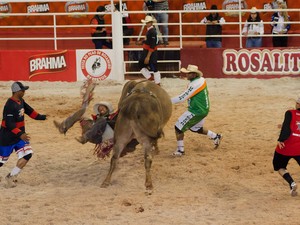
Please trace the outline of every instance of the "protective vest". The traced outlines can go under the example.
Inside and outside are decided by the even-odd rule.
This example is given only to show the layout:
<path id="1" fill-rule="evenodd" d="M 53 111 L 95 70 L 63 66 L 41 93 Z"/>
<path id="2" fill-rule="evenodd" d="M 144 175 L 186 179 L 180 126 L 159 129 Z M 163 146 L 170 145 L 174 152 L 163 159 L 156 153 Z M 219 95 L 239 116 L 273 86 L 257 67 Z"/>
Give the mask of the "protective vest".
<path id="1" fill-rule="evenodd" d="M 275 151 L 283 155 L 292 156 L 299 156 L 300 154 L 300 111 L 298 110 L 290 110 L 292 117 L 290 125 L 291 133 L 288 139 L 284 141 L 285 147 L 281 149 L 277 146 Z"/>

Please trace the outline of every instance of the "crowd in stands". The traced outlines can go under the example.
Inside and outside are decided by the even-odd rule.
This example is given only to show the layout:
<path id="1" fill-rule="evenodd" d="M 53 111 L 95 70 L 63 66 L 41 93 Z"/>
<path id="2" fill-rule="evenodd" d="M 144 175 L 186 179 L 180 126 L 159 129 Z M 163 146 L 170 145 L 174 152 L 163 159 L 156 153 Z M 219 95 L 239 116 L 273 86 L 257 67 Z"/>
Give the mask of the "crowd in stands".
<path id="1" fill-rule="evenodd" d="M 159 44 L 166 46 L 169 45 L 168 36 L 169 38 L 168 17 L 169 4 L 167 0 L 145 0 L 144 3 L 143 9 L 149 12 L 145 13 L 153 18 L 153 25 L 157 32 Z M 242 35 L 246 38 L 245 47 L 248 48 L 258 48 L 263 46 L 262 37 L 264 34 L 264 22 L 261 18 L 259 10 L 255 7 L 252 7 L 247 19 L 243 24 Z M 217 5 L 213 4 L 210 8 L 211 11 L 216 10 L 216 12 L 211 12 L 199 22 L 206 25 L 206 36 L 205 40 L 207 48 L 222 48 L 222 27 L 226 22 L 224 17 L 219 14 Z M 272 34 L 273 34 L 272 41 L 273 47 L 288 47 L 288 36 L 286 35 L 290 29 L 290 17 L 287 11 L 279 10 L 272 15 L 271 20 Z M 133 35 L 134 31 L 133 27 L 129 25 L 131 22 L 129 13 L 125 17 L 123 14 L 123 35 L 128 37 L 123 39 L 123 45 L 130 45 L 130 40 L 129 36 Z M 97 26 L 92 28 L 92 37 L 106 37 L 104 36 L 109 35 L 105 28 Z M 108 48 L 112 48 L 112 44 L 110 40 L 102 38 L 103 39 L 93 39 L 96 48 L 101 48 L 105 46 Z M 287 4 L 285 0 L 274 0 L 274 7 L 281 9 L 287 9 Z M 96 25 L 105 23 L 103 15 L 95 15 L 91 22 L 91 23 Z M 139 42 L 145 27 L 143 25 L 138 38 L 137 44 L 142 44 L 142 41 Z M 96 12 L 101 12 L 105 11 L 104 6 L 99 6 Z M 117 3 L 114 9 L 120 11 L 120 7 Z M 153 9 L 155 11 L 162 11 L 159 13 L 152 13 Z"/>

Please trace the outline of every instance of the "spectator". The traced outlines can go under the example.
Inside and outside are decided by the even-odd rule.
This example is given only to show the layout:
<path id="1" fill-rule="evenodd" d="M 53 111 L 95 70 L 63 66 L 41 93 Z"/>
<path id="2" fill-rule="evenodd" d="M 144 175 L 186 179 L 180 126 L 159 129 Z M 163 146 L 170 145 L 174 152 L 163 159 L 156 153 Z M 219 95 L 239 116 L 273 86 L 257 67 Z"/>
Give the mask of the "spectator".
<path id="1" fill-rule="evenodd" d="M 207 24 L 206 29 L 206 35 L 222 35 L 222 26 L 225 22 L 225 19 L 222 17 L 217 13 L 213 12 L 208 15 L 201 20 L 201 23 Z M 206 37 L 206 44 L 207 48 L 221 48 L 222 46 L 222 37 Z M 211 10 L 217 10 L 217 6 L 216 5 L 212 5 L 211 8 Z"/>
<path id="2" fill-rule="evenodd" d="M 131 23 L 130 15 L 128 14 L 124 14 L 122 15 L 123 29 L 123 36 L 129 36 L 133 35 L 134 30 L 132 26 L 128 25 Z M 123 45 L 129 45 L 130 41 L 130 38 L 123 38 Z M 119 11 L 120 11 L 120 6 L 118 2 L 115 6 L 116 10 Z M 122 3 L 122 11 L 126 11 L 123 5 L 127 3 Z"/>
<path id="3" fill-rule="evenodd" d="M 288 11 L 281 11 L 279 12 L 275 12 L 272 16 L 271 20 L 272 22 L 271 26 L 273 27 L 272 30 L 273 37 L 272 39 L 273 43 L 273 47 L 287 47 L 288 40 L 288 36 L 283 36 L 286 35 L 290 29 L 290 24 L 288 23 L 290 20 L 290 18 L 287 12 Z M 277 0 L 278 8 L 281 9 L 287 9 L 287 7 L 286 3 L 282 0 Z"/>
<path id="4" fill-rule="evenodd" d="M 257 8 L 252 6 L 250 14 L 243 28 L 242 33 L 244 35 L 247 37 L 246 44 L 246 48 L 259 47 L 263 46 L 262 45 L 262 38 L 263 37 L 259 36 L 264 34 L 264 27 L 263 22 L 260 17 L 259 12 L 257 12 Z"/>
<path id="5" fill-rule="evenodd" d="M 163 43 L 162 35 L 159 29 L 159 26 L 157 25 L 157 21 L 155 17 L 151 11 L 155 10 L 154 9 L 154 2 L 151 0 L 145 0 L 143 6 L 143 10 L 149 12 L 146 15 L 153 17 L 153 24 L 156 30 L 159 40 L 160 43 Z M 140 39 L 142 35 L 143 30 L 144 30 L 145 25 L 144 23 L 140 31 L 139 36 L 136 42 L 137 46 L 138 45 L 142 44 L 142 41 Z"/>
<path id="6" fill-rule="evenodd" d="M 91 33 L 91 34 L 93 38 L 92 40 L 95 45 L 95 48 L 98 49 L 102 49 L 103 47 L 103 45 L 110 49 L 112 49 L 112 43 L 110 40 L 104 39 L 96 39 L 100 37 L 102 38 L 107 36 L 106 28 L 101 26 L 105 24 L 104 15 L 105 14 L 98 15 L 97 13 L 92 19 L 90 23 L 96 26 L 92 28 Z M 97 12 L 105 12 L 105 8 L 104 6 L 100 6 L 97 8 Z"/>
<path id="7" fill-rule="evenodd" d="M 290 159 L 295 159 L 299 166 L 300 164 L 300 131 L 299 127 L 300 115 L 300 98 L 298 98 L 295 103 L 295 109 L 292 109 L 285 112 L 284 120 L 281 127 L 281 131 L 278 139 L 278 143 L 275 150 L 273 158 L 273 166 L 274 170 L 278 172 L 283 179 L 289 184 L 290 192 L 291 196 L 297 196 L 297 185 L 288 171 L 287 166 Z"/>
<path id="8" fill-rule="evenodd" d="M 169 10 L 169 7 L 168 0 L 152 0 L 154 4 L 154 10 L 157 11 L 161 11 L 160 13 L 156 13 L 155 16 L 157 23 L 165 23 L 159 26 L 162 33 L 164 37 L 163 38 L 163 43 L 161 43 L 165 45 L 169 45 L 168 40 L 168 36 L 169 34 L 168 29 L 168 24 L 167 26 L 168 20 L 168 14 L 169 13 L 165 12 Z"/>

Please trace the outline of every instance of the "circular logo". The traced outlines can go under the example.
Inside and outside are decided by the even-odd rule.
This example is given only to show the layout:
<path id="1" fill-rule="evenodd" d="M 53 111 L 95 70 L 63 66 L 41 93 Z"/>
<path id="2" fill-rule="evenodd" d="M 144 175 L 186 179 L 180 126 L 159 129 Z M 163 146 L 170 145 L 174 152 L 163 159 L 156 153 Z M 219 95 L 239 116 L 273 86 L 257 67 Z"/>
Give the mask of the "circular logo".
<path id="1" fill-rule="evenodd" d="M 112 63 L 110 58 L 107 54 L 102 51 L 98 50 L 93 50 L 88 52 L 82 57 L 81 64 L 81 70 L 84 76 L 86 76 L 89 80 L 90 78 L 94 79 L 103 80 L 107 78 L 110 75 L 112 67 Z"/>

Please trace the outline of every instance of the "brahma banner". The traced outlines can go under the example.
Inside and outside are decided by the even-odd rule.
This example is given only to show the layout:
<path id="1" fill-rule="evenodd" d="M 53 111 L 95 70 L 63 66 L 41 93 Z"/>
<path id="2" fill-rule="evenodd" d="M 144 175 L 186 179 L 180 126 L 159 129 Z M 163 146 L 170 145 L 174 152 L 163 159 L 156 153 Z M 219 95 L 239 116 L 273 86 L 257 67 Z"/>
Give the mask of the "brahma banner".
<path id="1" fill-rule="evenodd" d="M 62 72 L 68 68 L 67 61 L 67 50 L 65 50 L 66 51 L 52 53 L 40 54 L 32 56 L 29 59 L 29 79 L 31 79 L 35 76 L 36 76 L 48 73 L 57 73 Z"/>
<path id="2" fill-rule="evenodd" d="M 27 13 L 45 13 L 50 12 L 50 6 L 48 2 L 39 2 L 37 3 L 29 2 L 27 6 Z"/>
<path id="3" fill-rule="evenodd" d="M 76 56 L 74 50 L 55 51 L 35 50 L 13 51 L 6 50 L 2 50 L 0 53 L 1 62 L 0 60 L 0 72 L 1 76 L 0 80 L 5 81 L 13 80 L 36 81 L 76 81 Z"/>

